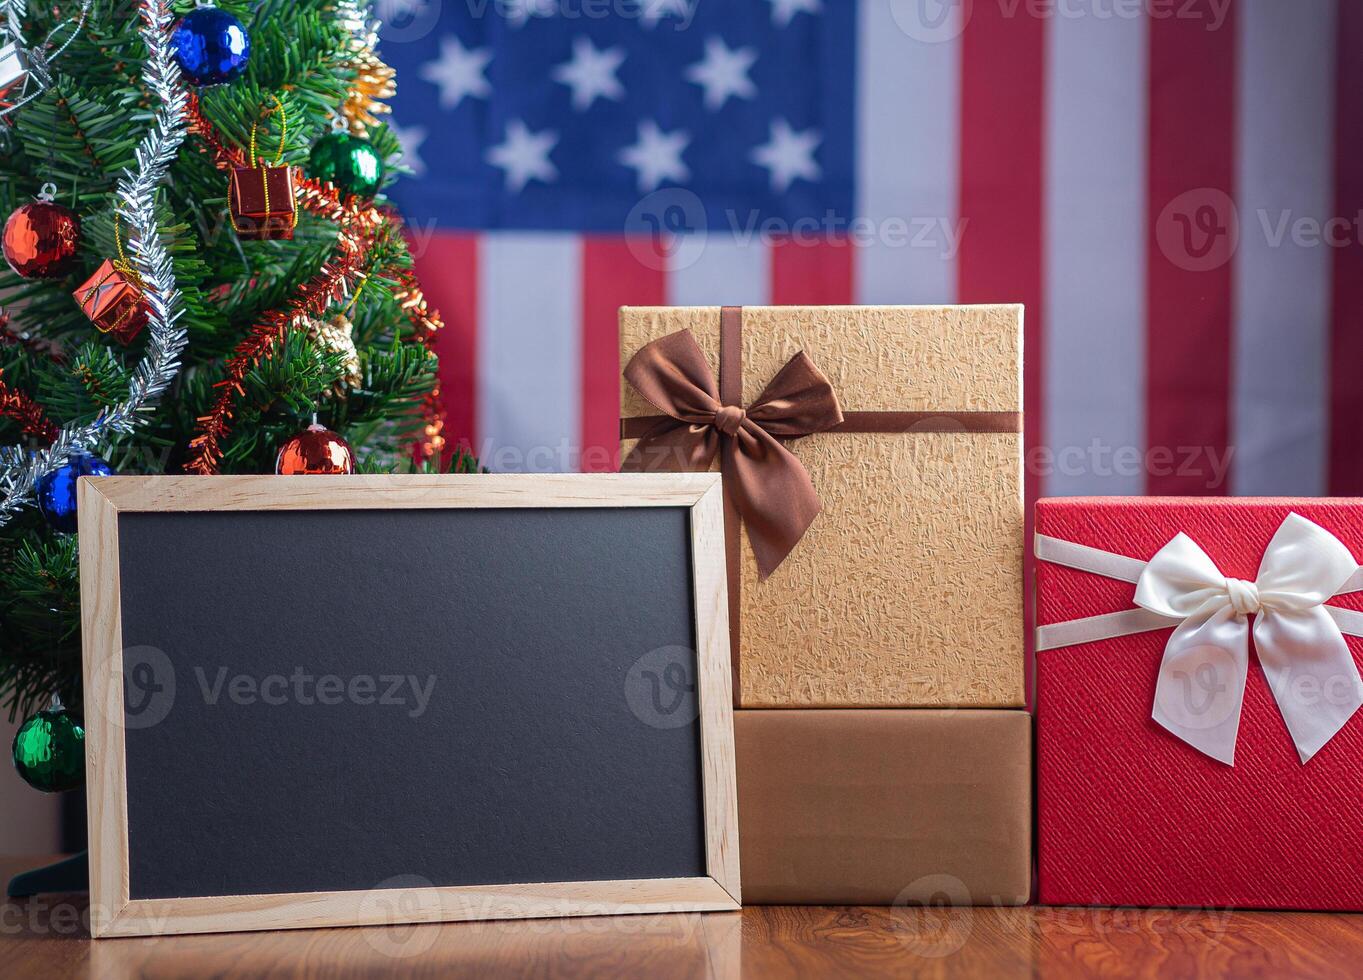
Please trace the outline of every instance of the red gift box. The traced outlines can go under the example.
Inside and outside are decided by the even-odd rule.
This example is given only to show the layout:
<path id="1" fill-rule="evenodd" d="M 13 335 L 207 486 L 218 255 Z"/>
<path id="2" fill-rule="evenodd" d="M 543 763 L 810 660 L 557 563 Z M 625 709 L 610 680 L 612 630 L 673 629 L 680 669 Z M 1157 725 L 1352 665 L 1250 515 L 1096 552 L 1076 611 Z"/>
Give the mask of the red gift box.
<path id="1" fill-rule="evenodd" d="M 292 167 L 285 165 L 261 165 L 232 168 L 229 201 L 231 220 L 239 238 L 259 240 L 292 240 L 297 221 L 297 210 L 294 192 Z"/>
<path id="2" fill-rule="evenodd" d="M 1172 626 L 1045 649 L 1053 640 L 1072 640 L 1054 625 L 1134 609 L 1137 585 L 1045 559 L 1052 538 L 1148 562 L 1181 531 L 1194 541 L 1243 595 L 1260 571 L 1260 563 L 1279 529 L 1293 512 L 1327 530 L 1356 558 L 1363 554 L 1363 499 L 1072 498 L 1039 501 L 1036 509 L 1038 897 L 1045 904 L 1228 907 L 1363 910 L 1363 712 L 1354 713 L 1314 754 L 1299 751 L 1252 642 L 1232 765 L 1215 760 L 1155 721 L 1156 688 Z M 1343 666 L 1363 667 L 1363 640 L 1348 634 L 1350 620 L 1343 613 Z M 1323 607 L 1363 611 L 1358 575 Z M 1206 677 L 1179 677 L 1194 697 Z M 1244 619 L 1256 629 L 1265 612 Z M 1302 557 L 1285 549 L 1288 565 Z"/>
<path id="3" fill-rule="evenodd" d="M 100 331 L 111 335 L 125 346 L 131 343 L 148 322 L 150 310 L 145 301 L 140 279 L 127 263 L 105 260 L 91 277 L 72 293 L 81 308 Z"/>

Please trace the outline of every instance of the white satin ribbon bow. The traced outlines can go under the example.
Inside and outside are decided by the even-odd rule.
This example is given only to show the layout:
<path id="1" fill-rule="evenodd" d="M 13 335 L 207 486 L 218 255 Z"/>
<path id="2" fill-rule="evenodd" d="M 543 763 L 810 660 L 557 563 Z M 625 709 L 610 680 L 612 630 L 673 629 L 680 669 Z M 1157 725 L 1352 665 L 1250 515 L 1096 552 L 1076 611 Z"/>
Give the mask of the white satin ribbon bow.
<path id="1" fill-rule="evenodd" d="M 1293 512 L 1282 523 L 1266 549 L 1254 582 L 1226 577 L 1194 541 L 1181 531 L 1146 564 L 1137 581 L 1135 604 L 1158 615 L 1181 620 L 1166 645 L 1156 687 L 1154 720 L 1199 751 L 1232 765 L 1248 668 L 1249 614 L 1254 614 L 1253 634 L 1259 661 L 1303 764 L 1325 745 L 1363 704 L 1363 680 L 1334 618 L 1324 605 L 1360 568 L 1344 544 L 1323 528 Z"/>

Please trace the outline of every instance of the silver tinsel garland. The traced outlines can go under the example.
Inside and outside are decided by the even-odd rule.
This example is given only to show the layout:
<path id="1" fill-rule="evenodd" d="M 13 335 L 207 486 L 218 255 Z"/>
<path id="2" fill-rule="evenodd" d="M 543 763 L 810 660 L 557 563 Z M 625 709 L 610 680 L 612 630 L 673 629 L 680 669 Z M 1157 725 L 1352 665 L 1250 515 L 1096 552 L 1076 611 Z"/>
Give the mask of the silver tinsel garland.
<path id="1" fill-rule="evenodd" d="M 8 40 L 21 45 L 25 44 L 25 39 L 22 29 L 22 21 L 26 11 L 26 0 L 5 0 L 4 7 L 4 27 Z"/>
<path id="2" fill-rule="evenodd" d="M 0 449 L 0 527 L 32 498 L 36 481 L 66 462 L 73 451 L 87 451 L 113 434 L 132 431 L 181 369 L 179 358 L 188 340 L 185 332 L 177 323 L 182 311 L 170 257 L 159 237 L 155 216 L 156 188 L 165 178 L 185 136 L 187 95 L 169 45 L 172 16 L 168 0 L 140 0 L 141 35 L 149 52 L 141 80 L 159 104 L 151 125 L 136 149 L 136 169 L 124 172 L 117 185 L 117 213 L 129 231 L 129 253 L 143 281 L 144 296 L 150 311 L 146 350 L 131 379 L 126 400 L 105 409 L 87 425 L 65 427 L 48 449 L 35 452 L 16 446 Z M 9 14 L 13 13 L 15 0 L 10 0 Z"/>
<path id="3" fill-rule="evenodd" d="M 17 85 L 17 99 L 13 88 L 6 92 L 6 97 L 0 107 L 0 119 L 9 116 L 40 96 L 53 84 L 53 64 L 73 41 L 83 26 L 94 0 L 82 0 L 78 15 L 63 21 L 53 28 L 41 44 L 26 48 L 22 30 L 22 18 L 25 12 L 25 0 L 0 0 L 0 8 L 3 12 L 0 22 L 0 43 L 18 50 L 25 72 L 22 82 Z M 0 149 L 8 153 L 11 149 L 9 128 L 0 128 Z M 66 37 L 58 43 L 57 38 L 64 33 Z"/>

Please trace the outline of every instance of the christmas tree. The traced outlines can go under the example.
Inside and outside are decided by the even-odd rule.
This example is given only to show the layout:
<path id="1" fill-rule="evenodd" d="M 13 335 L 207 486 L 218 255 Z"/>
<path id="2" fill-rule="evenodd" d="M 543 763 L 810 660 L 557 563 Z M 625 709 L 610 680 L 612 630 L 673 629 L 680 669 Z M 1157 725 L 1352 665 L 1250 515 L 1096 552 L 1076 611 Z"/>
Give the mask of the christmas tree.
<path id="1" fill-rule="evenodd" d="M 29 716 L 56 695 L 75 712 L 80 704 L 80 623 L 77 546 L 70 492 L 80 473 L 151 473 L 386 472 L 437 467 L 442 454 L 435 359 L 428 346 L 440 320 L 421 297 L 397 216 L 384 204 L 383 187 L 401 171 L 399 144 L 382 120 L 394 73 L 375 55 L 376 27 L 356 0 L 224 0 L 215 6 L 145 0 L 133 6 L 73 0 L 25 9 L 24 0 L 0 0 L 0 208 L 8 266 L 0 275 L 0 693 L 11 714 Z"/>

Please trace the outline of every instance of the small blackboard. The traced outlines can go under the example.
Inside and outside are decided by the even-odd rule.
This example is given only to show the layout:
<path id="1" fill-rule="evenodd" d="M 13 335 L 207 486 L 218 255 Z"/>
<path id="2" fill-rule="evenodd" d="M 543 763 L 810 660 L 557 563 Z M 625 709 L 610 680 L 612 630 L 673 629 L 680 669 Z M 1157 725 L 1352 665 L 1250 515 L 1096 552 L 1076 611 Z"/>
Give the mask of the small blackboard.
<path id="1" fill-rule="evenodd" d="M 81 481 L 80 504 L 93 935 L 102 936 L 558 915 L 726 909 L 739 905 L 738 865 L 720 485 L 715 474 L 684 475 L 357 477 L 113 477 Z"/>

